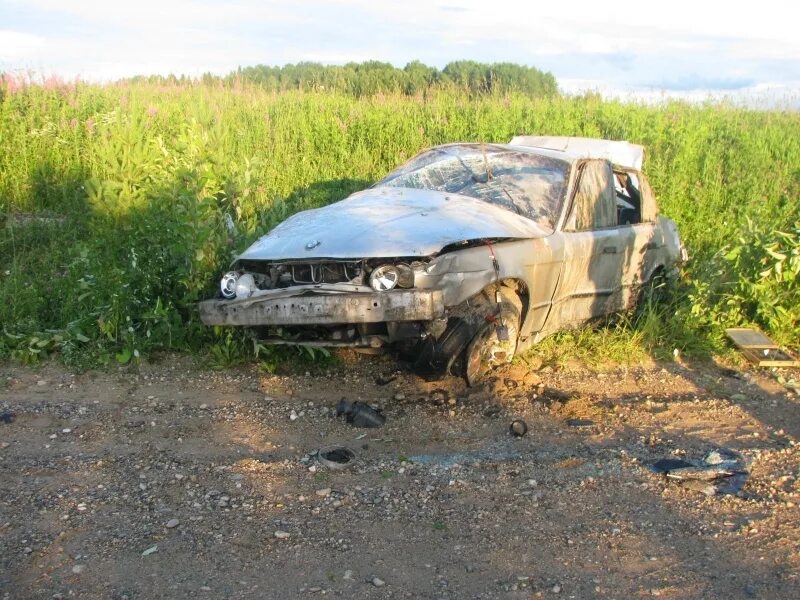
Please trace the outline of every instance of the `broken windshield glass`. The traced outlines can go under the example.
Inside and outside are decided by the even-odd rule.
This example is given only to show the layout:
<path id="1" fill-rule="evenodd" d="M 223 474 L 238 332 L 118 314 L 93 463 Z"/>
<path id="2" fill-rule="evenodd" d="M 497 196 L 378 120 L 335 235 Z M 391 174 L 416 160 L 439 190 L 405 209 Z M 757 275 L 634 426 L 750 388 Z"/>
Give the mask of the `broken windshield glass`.
<path id="1" fill-rule="evenodd" d="M 531 153 L 511 150 L 496 146 L 472 144 L 442 147 L 422 153 L 384 178 L 376 186 L 428 189 L 473 197 L 502 207 L 527 217 L 550 230 L 554 229 L 562 207 L 569 167 L 567 162 Z"/>

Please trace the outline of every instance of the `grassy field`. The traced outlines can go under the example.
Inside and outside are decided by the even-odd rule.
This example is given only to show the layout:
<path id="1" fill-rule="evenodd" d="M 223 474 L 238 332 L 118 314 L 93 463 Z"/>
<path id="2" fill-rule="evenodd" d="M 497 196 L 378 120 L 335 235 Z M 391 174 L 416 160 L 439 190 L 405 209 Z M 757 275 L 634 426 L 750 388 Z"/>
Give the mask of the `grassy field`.
<path id="1" fill-rule="evenodd" d="M 259 349 L 240 336 L 204 328 L 197 319 L 194 303 L 214 292 L 221 272 L 235 253 L 293 212 L 333 202 L 365 186 L 428 145 L 461 140 L 503 142 L 518 133 L 591 136 L 630 140 L 647 146 L 646 169 L 663 213 L 677 220 L 692 257 L 683 281 L 664 301 L 603 329 L 561 335 L 558 344 L 575 352 L 588 351 L 600 357 L 622 347 L 626 353 L 707 353 L 723 349 L 723 326 L 755 323 L 786 345 L 800 345 L 800 113 L 760 112 L 725 106 L 690 106 L 676 102 L 655 107 L 604 101 L 594 97 L 530 99 L 520 95 L 466 97 L 454 91 L 431 92 L 423 96 L 381 95 L 359 98 L 328 93 L 267 93 L 251 86 L 171 86 L 142 83 L 112 86 L 54 84 L 20 88 L 0 87 L 0 354 L 30 363 L 56 350 L 69 365 L 88 366 L 115 360 L 124 363 L 153 352 L 171 349 L 200 351 L 224 365 Z"/>

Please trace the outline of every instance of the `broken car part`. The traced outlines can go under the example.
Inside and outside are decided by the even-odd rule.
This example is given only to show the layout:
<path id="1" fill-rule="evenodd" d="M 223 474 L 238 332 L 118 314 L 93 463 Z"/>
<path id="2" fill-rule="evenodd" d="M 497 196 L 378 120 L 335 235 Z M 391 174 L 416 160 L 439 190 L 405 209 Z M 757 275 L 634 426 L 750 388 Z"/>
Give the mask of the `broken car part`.
<path id="1" fill-rule="evenodd" d="M 786 350 L 782 349 L 763 333 L 755 329 L 747 328 L 730 328 L 725 330 L 727 335 L 736 345 L 749 361 L 761 367 L 780 367 L 787 368 L 800 366 L 800 362 Z"/>
<path id="2" fill-rule="evenodd" d="M 200 303 L 200 317 L 206 325 L 248 327 L 262 343 L 356 348 L 375 353 L 393 347 L 414 358 L 416 372 L 432 378 L 447 373 L 464 375 L 471 385 L 549 334 L 636 305 L 644 287 L 655 278 L 674 275 L 686 257 L 675 223 L 659 214 L 652 191 L 642 171 L 643 147 L 608 140 L 521 136 L 506 144 L 449 144 L 425 150 L 369 188 L 336 203 L 291 216 L 240 254 L 220 282 L 219 298 Z"/>
<path id="3" fill-rule="evenodd" d="M 342 470 L 351 466 L 355 458 L 355 453 L 347 447 L 332 447 L 319 450 L 317 454 L 317 458 L 320 463 L 329 468 L 335 470 Z"/>
<path id="4" fill-rule="evenodd" d="M 528 427 L 524 420 L 518 419 L 511 422 L 509 427 L 509 431 L 513 436 L 518 438 L 523 437 L 528 432 Z"/>
<path id="5" fill-rule="evenodd" d="M 336 410 L 337 416 L 345 416 L 348 423 L 356 427 L 375 428 L 383 426 L 386 419 L 384 415 L 363 402 L 357 401 L 352 403 L 343 398 L 337 403 Z"/>
<path id="6" fill-rule="evenodd" d="M 740 491 L 746 481 L 748 474 L 745 460 L 737 453 L 727 449 L 719 449 L 709 453 L 702 461 L 692 461 L 680 459 L 661 459 L 650 464 L 649 469 L 656 473 L 663 474 L 666 478 L 681 483 L 684 487 L 710 495 L 736 494 Z"/>

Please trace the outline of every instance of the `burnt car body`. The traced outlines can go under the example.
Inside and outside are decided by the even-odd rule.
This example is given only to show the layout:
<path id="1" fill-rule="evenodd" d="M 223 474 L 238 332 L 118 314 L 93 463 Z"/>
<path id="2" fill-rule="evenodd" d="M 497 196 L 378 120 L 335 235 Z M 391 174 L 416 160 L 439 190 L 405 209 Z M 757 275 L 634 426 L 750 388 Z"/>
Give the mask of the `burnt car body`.
<path id="1" fill-rule="evenodd" d="M 659 215 L 650 186 L 641 171 L 644 148 L 630 143 L 582 138 L 518 136 L 508 144 L 449 144 L 424 151 L 371 187 L 329 206 L 294 214 L 238 256 L 222 280 L 220 297 L 200 303 L 200 318 L 208 325 L 251 327 L 263 342 L 380 349 L 393 345 L 409 351 L 420 371 L 433 374 L 460 371 L 471 383 L 552 332 L 634 306 L 644 285 L 660 275 L 673 275 L 686 256 L 674 221 Z"/>

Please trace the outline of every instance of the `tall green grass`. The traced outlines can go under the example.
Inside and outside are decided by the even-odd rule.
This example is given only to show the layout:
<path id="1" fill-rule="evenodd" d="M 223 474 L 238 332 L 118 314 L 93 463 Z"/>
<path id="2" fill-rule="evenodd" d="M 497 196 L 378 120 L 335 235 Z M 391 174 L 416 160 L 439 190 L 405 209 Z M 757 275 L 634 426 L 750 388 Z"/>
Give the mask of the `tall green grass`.
<path id="1" fill-rule="evenodd" d="M 677 221 L 692 258 L 681 284 L 665 303 L 611 331 L 651 352 L 675 348 L 706 353 L 721 347 L 724 326 L 754 322 L 784 343 L 797 346 L 800 336 L 800 201 L 800 114 L 675 103 L 655 107 L 603 101 L 595 97 L 531 99 L 520 95 L 465 97 L 451 91 L 418 96 L 382 95 L 359 98 L 331 93 L 268 93 L 253 87 L 175 86 L 136 83 L 116 86 L 74 85 L 0 87 L 0 354 L 30 361 L 57 349 L 68 363 L 94 364 L 116 359 L 126 362 L 145 353 L 167 349 L 244 348 L 243 340 L 199 325 L 195 302 L 213 293 L 226 263 L 258 236 L 294 212 L 335 201 L 367 185 L 427 146 L 460 140 L 503 142 L 520 133 L 588 136 L 630 140 L 647 146 L 645 167 L 664 213 Z"/>

